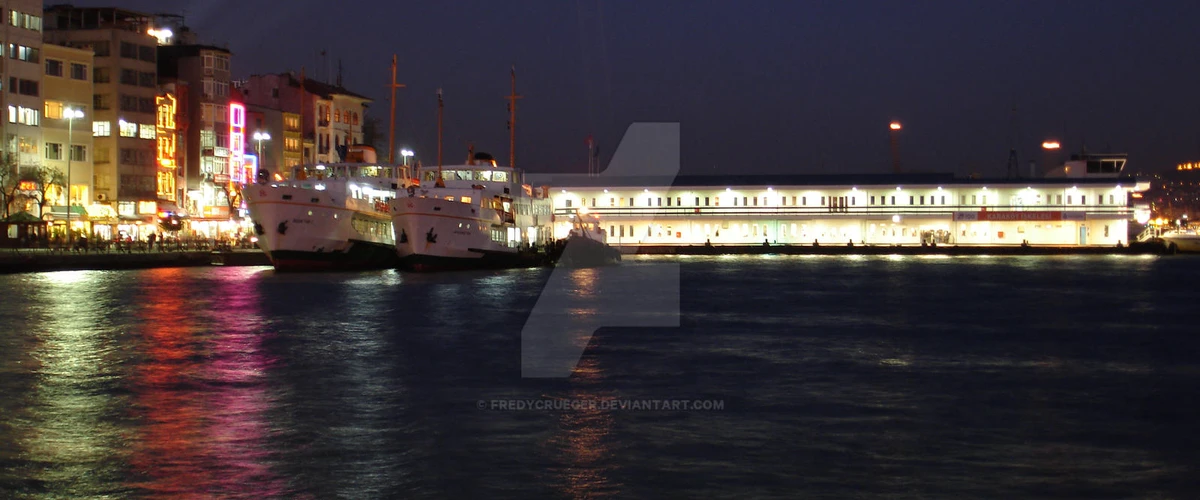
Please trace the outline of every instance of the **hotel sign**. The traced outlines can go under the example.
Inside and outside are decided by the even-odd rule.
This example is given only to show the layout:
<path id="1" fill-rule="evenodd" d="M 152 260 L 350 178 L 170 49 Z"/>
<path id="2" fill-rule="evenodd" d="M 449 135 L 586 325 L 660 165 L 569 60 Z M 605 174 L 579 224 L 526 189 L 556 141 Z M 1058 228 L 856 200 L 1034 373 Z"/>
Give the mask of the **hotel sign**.
<path id="1" fill-rule="evenodd" d="M 1052 221 L 1075 220 L 1085 220 L 1086 213 L 1081 211 L 993 211 L 984 210 L 977 212 L 955 212 L 954 221 Z"/>

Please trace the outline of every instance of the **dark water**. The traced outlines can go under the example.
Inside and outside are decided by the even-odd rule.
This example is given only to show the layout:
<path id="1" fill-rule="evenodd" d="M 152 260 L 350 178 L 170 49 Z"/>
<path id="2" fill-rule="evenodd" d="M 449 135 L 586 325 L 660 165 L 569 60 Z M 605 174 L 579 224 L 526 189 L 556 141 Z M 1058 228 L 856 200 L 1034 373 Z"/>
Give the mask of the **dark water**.
<path id="1" fill-rule="evenodd" d="M 576 372 L 568 379 L 528 379 L 521 376 L 521 329 L 549 273 L 543 270 L 415 276 L 388 272 L 323 275 L 278 275 L 264 268 L 204 268 L 109 272 L 63 272 L 0 277 L 0 498 L 470 498 L 599 497 L 800 498 L 1194 498 L 1200 489 L 1200 308 L 1196 308 L 1200 260 L 1186 257 L 867 257 L 683 258 L 680 328 L 602 329 L 592 338 Z M 526 398 L 544 400 L 653 399 L 720 400 L 719 410 L 607 410 L 503 411 L 477 408 L 478 402 Z M 582 296 L 611 270 L 592 270 L 569 276 Z M 676 261 L 634 259 L 625 268 Z"/>

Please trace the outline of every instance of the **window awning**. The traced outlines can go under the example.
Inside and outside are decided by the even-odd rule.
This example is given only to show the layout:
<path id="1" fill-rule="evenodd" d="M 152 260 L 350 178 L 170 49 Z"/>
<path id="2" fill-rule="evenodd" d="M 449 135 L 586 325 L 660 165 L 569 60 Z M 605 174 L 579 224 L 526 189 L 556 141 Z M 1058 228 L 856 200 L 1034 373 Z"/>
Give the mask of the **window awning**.
<path id="1" fill-rule="evenodd" d="M 51 206 L 43 216 L 55 221 L 62 220 L 66 220 L 68 212 L 66 206 Z M 70 210 L 71 220 L 87 220 L 89 216 L 88 212 L 83 206 L 77 205 L 71 205 Z"/>

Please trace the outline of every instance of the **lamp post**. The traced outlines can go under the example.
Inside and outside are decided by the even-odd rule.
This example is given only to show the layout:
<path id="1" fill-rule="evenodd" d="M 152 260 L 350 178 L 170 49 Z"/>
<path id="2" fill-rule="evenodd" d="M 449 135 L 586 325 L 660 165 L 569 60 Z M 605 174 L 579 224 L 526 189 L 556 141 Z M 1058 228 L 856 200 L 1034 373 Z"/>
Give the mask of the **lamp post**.
<path id="1" fill-rule="evenodd" d="M 262 141 L 271 139 L 270 133 L 264 132 L 257 132 L 256 130 L 252 137 L 256 142 L 256 151 L 258 155 L 259 169 L 261 170 L 264 164 L 262 152 Z"/>
<path id="2" fill-rule="evenodd" d="M 414 156 L 414 152 L 409 149 L 401 149 L 400 153 L 403 159 L 403 165 L 407 167 L 409 164 L 409 158 Z"/>
<path id="3" fill-rule="evenodd" d="M 66 189 L 67 193 L 66 200 L 66 219 L 67 247 L 70 248 L 72 240 L 71 215 L 71 176 L 72 155 L 73 123 L 75 118 L 84 118 L 84 112 L 79 109 L 66 108 L 64 111 L 64 117 L 68 122 L 67 154 L 68 158 L 67 163 Z"/>
<path id="4" fill-rule="evenodd" d="M 900 173 L 900 158 L 898 148 L 898 134 L 902 127 L 899 121 L 893 121 L 889 124 L 890 134 L 890 146 L 894 171 L 896 173 Z"/>
<path id="5" fill-rule="evenodd" d="M 1043 155 L 1042 153 L 1043 172 L 1047 172 L 1059 166 L 1054 163 L 1056 163 L 1057 155 L 1060 150 L 1061 146 L 1060 142 L 1055 139 L 1051 138 L 1046 140 L 1042 144 Z"/>

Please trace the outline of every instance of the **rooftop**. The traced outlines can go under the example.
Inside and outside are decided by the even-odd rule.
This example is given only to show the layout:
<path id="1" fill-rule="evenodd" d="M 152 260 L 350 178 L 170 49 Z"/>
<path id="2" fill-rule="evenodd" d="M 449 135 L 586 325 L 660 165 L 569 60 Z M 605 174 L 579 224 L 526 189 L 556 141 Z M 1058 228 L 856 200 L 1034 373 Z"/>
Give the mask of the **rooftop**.
<path id="1" fill-rule="evenodd" d="M 582 174 L 531 174 L 526 176 L 537 183 L 560 187 L 640 187 L 653 186 L 700 187 L 755 186 L 865 186 L 968 185 L 1059 185 L 1122 184 L 1132 186 L 1136 184 L 1134 177 L 1082 178 L 974 178 L 958 177 L 949 173 L 911 174 L 831 174 L 809 175 L 756 175 L 752 174 L 727 176 L 711 175 L 649 176 L 602 176 L 588 177 Z"/>

